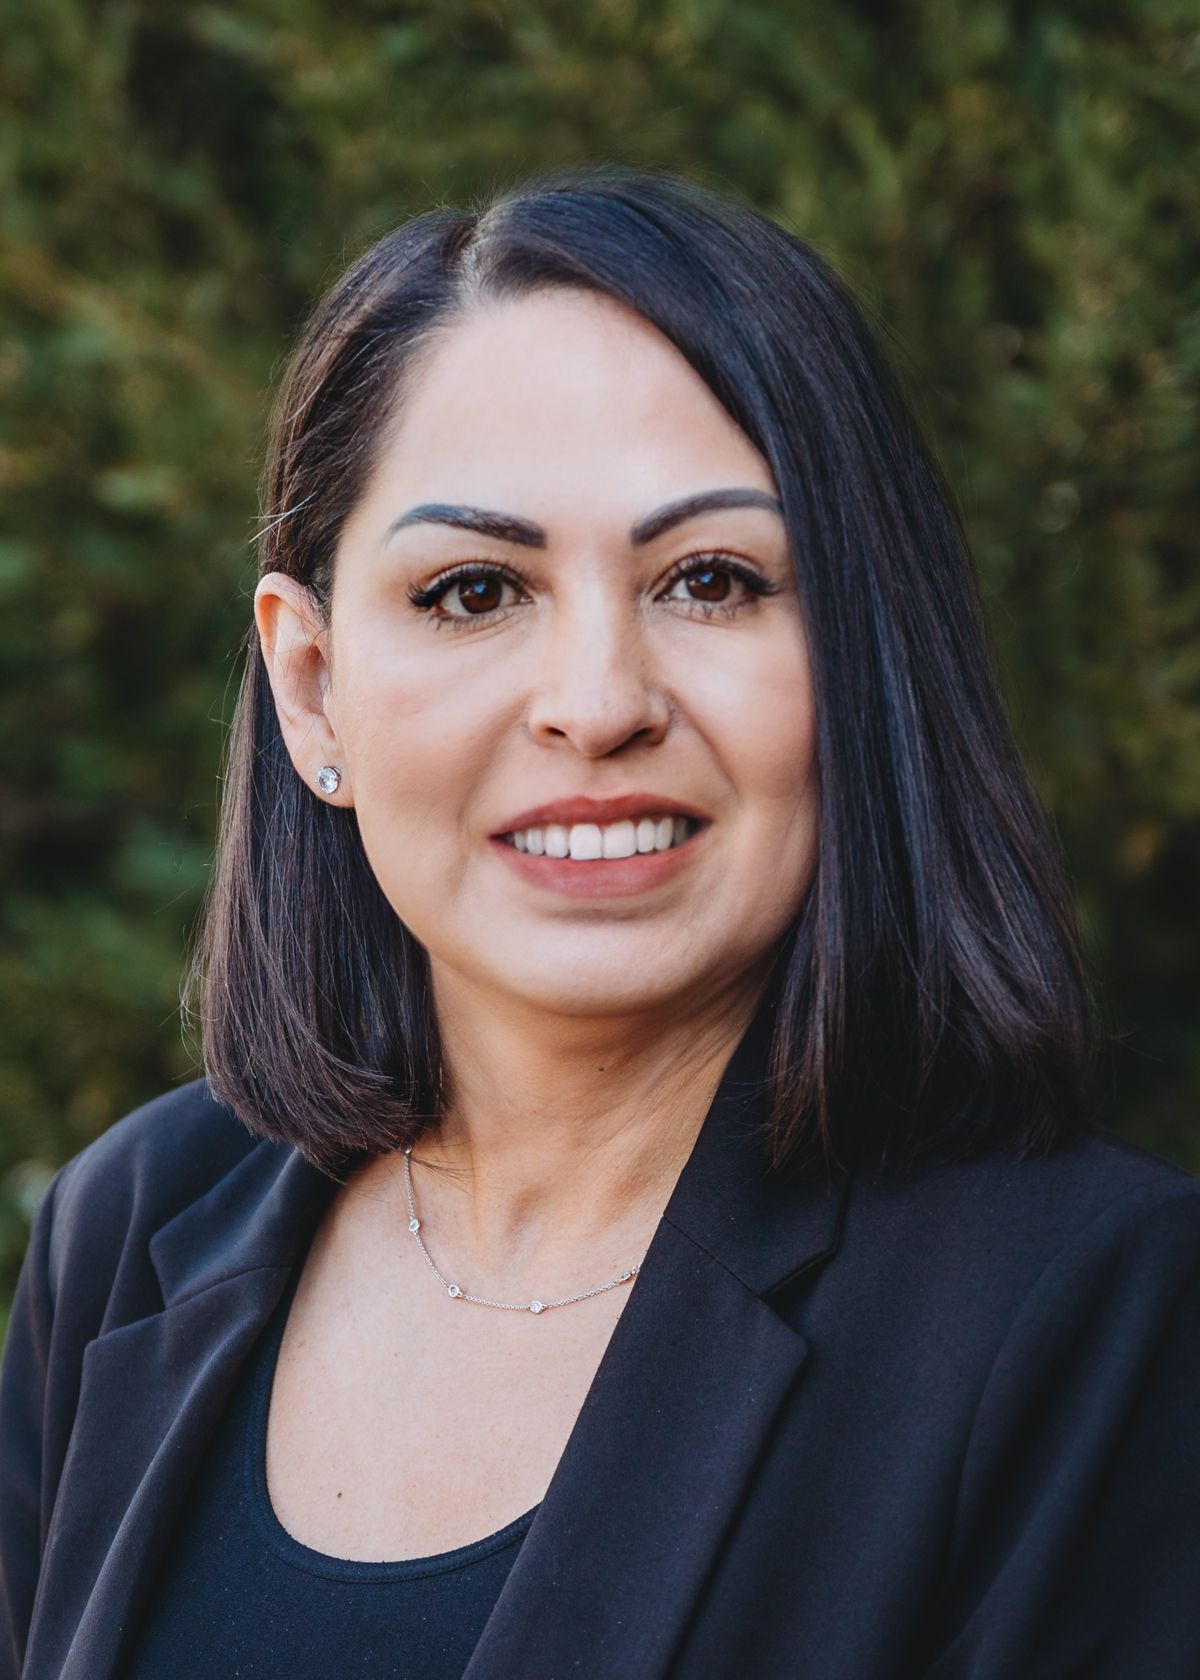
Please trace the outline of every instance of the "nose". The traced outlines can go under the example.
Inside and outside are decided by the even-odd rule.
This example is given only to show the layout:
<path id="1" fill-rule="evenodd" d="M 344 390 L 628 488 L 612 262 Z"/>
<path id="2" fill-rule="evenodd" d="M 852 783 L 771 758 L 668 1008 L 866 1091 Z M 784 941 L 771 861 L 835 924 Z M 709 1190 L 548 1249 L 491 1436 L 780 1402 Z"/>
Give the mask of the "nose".
<path id="1" fill-rule="evenodd" d="M 547 746 L 569 743 L 585 759 L 611 755 L 633 740 L 651 746 L 664 738 L 673 710 L 652 646 L 634 611 L 627 609 L 609 594 L 600 600 L 598 589 L 557 608 L 535 653 L 537 668 L 531 682 L 531 699 L 526 721 L 536 742 Z"/>

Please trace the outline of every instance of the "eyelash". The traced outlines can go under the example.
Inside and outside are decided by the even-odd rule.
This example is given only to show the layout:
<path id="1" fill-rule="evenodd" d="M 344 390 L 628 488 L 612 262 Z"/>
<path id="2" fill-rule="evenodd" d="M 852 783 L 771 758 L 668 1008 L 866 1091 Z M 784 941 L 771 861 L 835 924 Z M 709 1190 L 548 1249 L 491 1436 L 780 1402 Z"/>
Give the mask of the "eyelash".
<path id="1" fill-rule="evenodd" d="M 524 579 L 509 568 L 486 562 L 466 562 L 451 569 L 426 586 L 411 586 L 407 592 L 409 600 L 418 610 L 433 612 L 435 629 L 445 624 L 456 630 L 477 625 L 498 623 L 512 608 L 499 608 L 483 614 L 450 614 L 439 612 L 438 603 L 455 583 L 486 577 L 496 577 L 518 589 L 525 589 Z M 710 570 L 725 570 L 748 588 L 750 594 L 732 603 L 690 602 L 705 618 L 732 617 L 756 599 L 777 594 L 780 587 L 733 556 L 719 550 L 680 561 L 667 580 L 665 588 L 673 588 L 681 579 Z"/>

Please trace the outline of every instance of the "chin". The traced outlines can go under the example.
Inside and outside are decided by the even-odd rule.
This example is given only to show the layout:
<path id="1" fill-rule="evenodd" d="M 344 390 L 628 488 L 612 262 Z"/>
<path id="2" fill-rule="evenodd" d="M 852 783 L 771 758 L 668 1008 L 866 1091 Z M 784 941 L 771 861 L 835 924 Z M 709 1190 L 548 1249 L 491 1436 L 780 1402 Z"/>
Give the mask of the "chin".
<path id="1" fill-rule="evenodd" d="M 652 985 L 646 982 L 654 959 L 639 953 L 625 961 L 624 971 L 610 974 L 588 972 L 586 956 L 582 952 L 575 961 L 559 965 L 547 964 L 536 974 L 489 975 L 489 984 L 550 1015 L 597 1019 L 639 1015 L 662 1007 L 691 989 L 698 983 L 691 974 L 673 974 L 658 968 Z"/>

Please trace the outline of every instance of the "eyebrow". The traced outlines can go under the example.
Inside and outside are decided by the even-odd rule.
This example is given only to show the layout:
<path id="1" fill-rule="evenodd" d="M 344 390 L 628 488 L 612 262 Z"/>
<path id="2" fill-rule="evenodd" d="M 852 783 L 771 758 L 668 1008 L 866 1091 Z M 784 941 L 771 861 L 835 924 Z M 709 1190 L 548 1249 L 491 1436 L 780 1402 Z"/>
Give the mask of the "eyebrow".
<path id="1" fill-rule="evenodd" d="M 398 518 L 389 526 L 384 538 L 385 544 L 400 530 L 419 523 L 439 524 L 475 531 L 498 540 L 529 548 L 545 548 L 547 541 L 546 531 L 534 522 L 514 516 L 469 506 L 429 503 L 416 506 Z M 780 500 L 767 492 L 747 487 L 710 490 L 685 497 L 663 505 L 635 523 L 630 532 L 630 541 L 635 547 L 646 544 L 687 520 L 707 512 L 732 508 L 759 507 L 783 516 Z"/>

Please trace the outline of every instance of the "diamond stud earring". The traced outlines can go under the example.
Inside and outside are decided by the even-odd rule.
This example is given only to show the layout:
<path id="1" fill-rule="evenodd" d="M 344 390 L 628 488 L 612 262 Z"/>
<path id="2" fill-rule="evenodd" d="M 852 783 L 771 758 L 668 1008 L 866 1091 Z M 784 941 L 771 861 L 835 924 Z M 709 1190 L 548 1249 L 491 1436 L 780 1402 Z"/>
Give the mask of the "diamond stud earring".
<path id="1" fill-rule="evenodd" d="M 325 794 L 332 794 L 337 790 L 341 779 L 341 773 L 338 768 L 328 765 L 321 768 L 318 773 L 316 779 L 318 785 Z"/>

